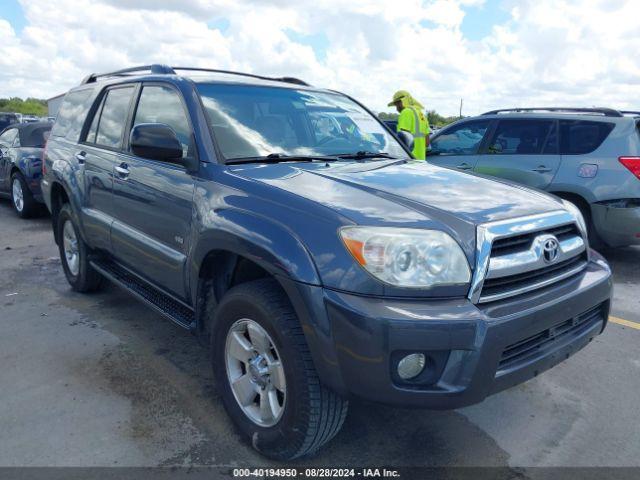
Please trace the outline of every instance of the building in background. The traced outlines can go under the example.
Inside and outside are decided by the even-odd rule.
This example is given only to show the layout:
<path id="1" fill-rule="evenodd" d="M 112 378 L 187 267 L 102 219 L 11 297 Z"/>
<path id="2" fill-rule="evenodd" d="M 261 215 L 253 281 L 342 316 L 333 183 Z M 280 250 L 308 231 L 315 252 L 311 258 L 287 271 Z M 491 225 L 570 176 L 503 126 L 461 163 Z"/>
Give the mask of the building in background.
<path id="1" fill-rule="evenodd" d="M 56 116 L 65 94 L 60 94 L 47 100 L 48 114 L 49 117 L 56 117 Z"/>

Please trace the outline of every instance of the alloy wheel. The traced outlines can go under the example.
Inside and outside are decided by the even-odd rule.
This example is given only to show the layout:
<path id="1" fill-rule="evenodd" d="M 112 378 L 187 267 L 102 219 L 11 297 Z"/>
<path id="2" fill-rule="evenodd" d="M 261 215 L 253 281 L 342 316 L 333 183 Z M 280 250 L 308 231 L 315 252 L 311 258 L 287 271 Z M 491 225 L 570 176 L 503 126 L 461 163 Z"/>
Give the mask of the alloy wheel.
<path id="1" fill-rule="evenodd" d="M 19 178 L 15 177 L 12 184 L 12 191 L 14 206 L 18 212 L 22 212 L 24 205 L 24 194 L 22 189 L 22 185 Z"/>
<path id="2" fill-rule="evenodd" d="M 79 272 L 79 265 L 80 261 L 78 245 L 78 240 L 73 225 L 70 220 L 66 220 L 63 227 L 63 246 L 65 258 L 69 271 L 73 276 L 77 276 Z"/>
<path id="3" fill-rule="evenodd" d="M 245 415 L 254 423 L 263 427 L 271 427 L 279 421 L 283 414 L 286 398 L 286 387 L 285 376 L 281 358 L 275 344 L 267 332 L 255 321 L 245 318 L 235 322 L 228 331 L 225 346 L 225 357 L 227 377 L 236 400 Z"/>

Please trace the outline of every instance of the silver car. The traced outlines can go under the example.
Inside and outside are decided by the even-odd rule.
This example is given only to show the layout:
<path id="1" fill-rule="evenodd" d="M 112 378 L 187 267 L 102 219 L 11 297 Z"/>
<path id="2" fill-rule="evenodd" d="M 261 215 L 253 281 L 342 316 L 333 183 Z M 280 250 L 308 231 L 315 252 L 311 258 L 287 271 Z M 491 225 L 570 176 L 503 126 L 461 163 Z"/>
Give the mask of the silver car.
<path id="1" fill-rule="evenodd" d="M 616 247 L 640 243 L 640 112 L 629 112 L 603 108 L 526 108 L 518 109 L 495 110 L 476 117 L 466 118 L 448 126 L 432 137 L 428 157 L 429 162 L 439 165 L 503 178 L 547 191 L 572 202 L 579 207 L 589 225 L 590 243 L 595 247 L 607 246 Z"/>

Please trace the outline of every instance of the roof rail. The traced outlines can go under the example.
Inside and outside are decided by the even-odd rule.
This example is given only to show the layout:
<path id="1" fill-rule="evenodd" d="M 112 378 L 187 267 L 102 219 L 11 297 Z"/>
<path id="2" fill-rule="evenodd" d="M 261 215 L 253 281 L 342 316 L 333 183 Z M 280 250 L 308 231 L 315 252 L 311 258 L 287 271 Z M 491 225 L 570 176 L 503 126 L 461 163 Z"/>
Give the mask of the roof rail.
<path id="1" fill-rule="evenodd" d="M 512 112 L 516 113 L 521 112 L 534 112 L 538 111 L 557 112 L 563 112 L 570 113 L 568 112 L 583 113 L 596 113 L 611 117 L 622 117 L 623 115 L 621 111 L 609 108 L 584 108 L 562 107 L 548 107 L 532 108 L 526 107 L 528 108 L 522 108 L 500 109 L 489 111 L 482 114 L 483 115 L 490 115 L 494 114 Z"/>
<path id="2" fill-rule="evenodd" d="M 285 82 L 309 87 L 308 83 L 298 78 L 286 76 L 282 77 L 270 77 L 254 74 L 227 70 L 190 67 L 174 67 L 158 64 L 148 65 L 128 68 L 106 73 L 98 74 L 93 73 L 84 78 L 80 84 L 84 84 L 96 82 L 98 78 L 111 77 L 126 76 L 131 74 L 147 72 L 153 74 L 176 74 L 176 70 L 189 71 L 199 71 L 244 76 L 258 79 Z"/>
<path id="3" fill-rule="evenodd" d="M 227 70 L 192 67 L 176 67 L 172 67 L 174 71 L 178 70 L 187 71 L 198 71 L 242 76 L 264 80 L 278 81 L 296 84 L 306 86 L 311 86 L 308 83 L 300 79 L 293 77 L 286 76 L 282 77 L 271 77 L 260 75 L 248 73 Z"/>
<path id="4" fill-rule="evenodd" d="M 151 64 L 153 65 L 138 66 L 100 74 L 93 73 L 89 75 L 82 80 L 81 84 L 94 83 L 98 78 L 107 77 L 125 76 L 133 73 L 148 72 L 152 74 L 175 74 L 175 71 L 170 67 L 166 65 L 156 64 Z"/>

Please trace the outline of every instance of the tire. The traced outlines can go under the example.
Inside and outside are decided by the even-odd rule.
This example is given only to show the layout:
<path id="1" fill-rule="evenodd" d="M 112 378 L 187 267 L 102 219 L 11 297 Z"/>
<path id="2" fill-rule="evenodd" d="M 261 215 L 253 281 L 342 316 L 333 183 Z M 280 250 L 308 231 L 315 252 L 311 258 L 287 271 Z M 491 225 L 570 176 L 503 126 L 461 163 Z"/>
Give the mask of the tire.
<path id="1" fill-rule="evenodd" d="M 212 362 L 217 387 L 220 393 L 226 410 L 245 438 L 249 440 L 254 448 L 267 457 L 279 460 L 288 460 L 311 454 L 335 436 L 342 426 L 348 410 L 348 402 L 320 383 L 299 321 L 288 299 L 276 281 L 272 279 L 261 279 L 239 285 L 229 290 L 223 298 L 215 314 L 212 336 Z M 271 362 L 266 377 L 256 377 L 267 383 L 264 389 L 252 378 L 249 392 L 243 408 L 231 385 L 233 378 L 245 377 L 257 371 L 248 369 L 251 362 L 240 361 L 229 353 L 233 348 L 226 347 L 235 343 L 231 338 L 234 333 L 241 336 L 250 345 L 258 345 L 262 342 L 252 343 L 247 331 L 255 332 L 258 328 L 262 329 L 273 348 L 267 348 Z M 271 400 L 271 392 L 275 391 L 275 408 L 267 409 L 269 413 L 264 417 L 259 406 L 260 390 Z M 284 382 L 276 373 L 279 360 Z M 269 419 L 261 424 L 255 419 L 255 415 Z M 259 359 L 253 350 L 253 357 L 252 363 Z M 285 386 L 278 391 L 277 384 Z M 253 404 L 250 399 L 253 394 Z"/>
<path id="2" fill-rule="evenodd" d="M 38 204 L 34 198 L 32 193 L 29 188 L 23 175 L 19 172 L 15 172 L 11 177 L 11 202 L 15 212 L 21 218 L 31 218 L 38 210 Z"/>
<path id="3" fill-rule="evenodd" d="M 580 203 L 580 204 L 572 202 L 581 212 L 584 218 L 587 228 L 587 233 L 590 247 L 598 250 L 606 246 L 605 242 L 602 239 L 598 233 L 593 222 L 590 206 Z"/>
<path id="4" fill-rule="evenodd" d="M 93 269 L 89 263 L 89 254 L 90 250 L 80 235 L 69 204 L 64 204 L 57 217 L 57 234 L 60 257 L 64 272 L 68 282 L 75 291 L 84 293 L 97 290 L 101 285 L 102 281 L 102 277 L 97 271 Z"/>

